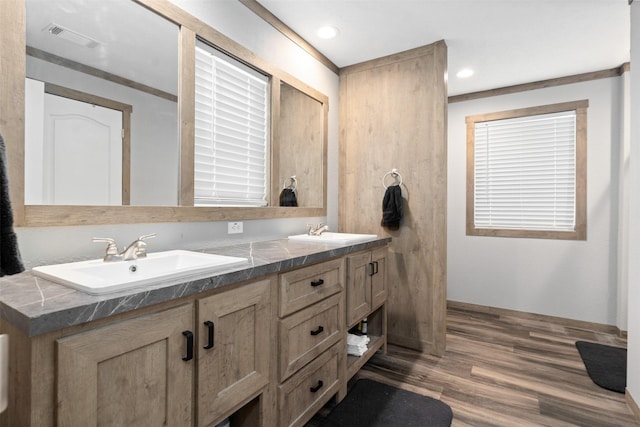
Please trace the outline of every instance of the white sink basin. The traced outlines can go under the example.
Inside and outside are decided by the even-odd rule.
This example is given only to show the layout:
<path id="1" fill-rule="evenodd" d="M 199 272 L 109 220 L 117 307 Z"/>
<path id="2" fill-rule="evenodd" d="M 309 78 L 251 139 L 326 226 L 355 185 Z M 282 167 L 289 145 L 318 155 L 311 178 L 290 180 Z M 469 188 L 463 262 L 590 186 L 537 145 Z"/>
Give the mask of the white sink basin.
<path id="1" fill-rule="evenodd" d="M 246 258 L 234 257 L 180 250 L 150 253 L 145 258 L 127 261 L 104 262 L 102 259 L 36 267 L 32 271 L 36 275 L 90 294 L 97 295 L 161 282 L 166 280 L 184 278 L 196 279 L 206 277 L 207 274 L 226 268 L 238 265 L 247 262 Z"/>
<path id="2" fill-rule="evenodd" d="M 301 235 L 288 236 L 289 239 L 307 242 L 322 243 L 329 244 L 344 245 L 360 243 L 377 239 L 378 235 L 368 234 L 356 234 L 348 233 L 324 232 L 320 235 L 316 236 L 317 235 L 299 234 Z"/>

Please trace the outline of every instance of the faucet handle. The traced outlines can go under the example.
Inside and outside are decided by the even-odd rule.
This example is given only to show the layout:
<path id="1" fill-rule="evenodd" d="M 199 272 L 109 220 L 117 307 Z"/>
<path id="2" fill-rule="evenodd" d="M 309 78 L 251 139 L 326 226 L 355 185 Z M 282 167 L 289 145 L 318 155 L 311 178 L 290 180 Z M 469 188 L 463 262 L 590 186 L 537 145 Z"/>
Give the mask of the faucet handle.
<path id="1" fill-rule="evenodd" d="M 95 237 L 91 240 L 94 242 L 103 242 L 108 243 L 105 254 L 104 261 L 111 261 L 119 258 L 119 254 L 117 246 L 115 240 L 112 238 L 101 238 Z"/>
<path id="2" fill-rule="evenodd" d="M 156 233 L 152 233 L 138 237 L 138 244 L 136 252 L 136 258 L 145 258 L 147 254 L 146 251 L 146 243 L 142 241 L 151 238 L 156 237 Z"/>

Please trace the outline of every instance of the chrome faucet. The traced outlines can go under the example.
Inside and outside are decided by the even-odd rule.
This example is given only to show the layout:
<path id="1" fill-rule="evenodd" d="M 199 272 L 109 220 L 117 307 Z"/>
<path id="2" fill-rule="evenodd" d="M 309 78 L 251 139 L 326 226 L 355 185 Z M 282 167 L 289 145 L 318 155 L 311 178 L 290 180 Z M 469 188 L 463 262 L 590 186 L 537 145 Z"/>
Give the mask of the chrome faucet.
<path id="1" fill-rule="evenodd" d="M 141 236 L 126 247 L 126 249 L 120 254 L 124 260 L 134 260 L 140 258 L 145 258 L 147 254 L 146 253 L 146 248 L 147 244 L 143 240 L 155 237 L 157 233 L 153 233 Z"/>
<path id="2" fill-rule="evenodd" d="M 122 256 L 118 253 L 118 249 L 115 240 L 111 238 L 97 238 L 95 237 L 91 240 L 94 242 L 104 242 L 108 243 L 107 250 L 106 248 L 106 253 L 103 259 L 104 262 L 109 262 L 122 260 Z"/>
<path id="3" fill-rule="evenodd" d="M 104 262 L 123 261 L 133 260 L 146 257 L 146 247 L 147 245 L 143 240 L 155 237 L 157 233 L 150 233 L 152 234 L 144 235 L 139 237 L 125 248 L 122 252 L 119 253 L 115 240 L 111 238 L 93 238 L 93 242 L 104 242 L 108 243 L 105 256 L 103 257 Z"/>
<path id="4" fill-rule="evenodd" d="M 326 225 L 321 223 L 316 226 L 312 224 L 307 224 L 308 229 L 307 233 L 308 235 L 317 236 L 321 235 L 323 232 L 328 230 L 330 228 Z"/>

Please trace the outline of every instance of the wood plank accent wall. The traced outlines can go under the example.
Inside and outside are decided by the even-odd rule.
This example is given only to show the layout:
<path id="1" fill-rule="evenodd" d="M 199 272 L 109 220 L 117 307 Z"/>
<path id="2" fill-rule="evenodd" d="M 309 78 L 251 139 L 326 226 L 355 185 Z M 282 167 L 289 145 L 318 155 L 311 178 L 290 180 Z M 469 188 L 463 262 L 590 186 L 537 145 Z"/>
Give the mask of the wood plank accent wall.
<path id="1" fill-rule="evenodd" d="M 430 45 L 344 68 L 340 73 L 340 162 L 339 229 L 344 232 L 371 233 L 392 237 L 389 254 L 388 341 L 392 343 L 441 355 L 445 348 L 446 316 L 446 221 L 447 161 L 446 157 L 447 125 L 447 90 L 445 76 L 447 69 L 447 47 L 443 40 Z M 384 195 L 383 176 L 396 167 L 403 179 L 404 217 L 398 230 L 392 231 L 381 227 L 382 201 Z M 394 180 L 387 176 L 386 186 L 392 184 Z"/>
<path id="2" fill-rule="evenodd" d="M 18 0 L 3 0 L 0 6 L 0 26 L 6 34 L 0 38 L 0 132 L 4 140 L 6 149 L 8 176 L 10 184 L 10 197 L 13 207 L 14 222 L 18 225 L 24 213 L 24 180 L 19 175 L 20 170 L 16 166 L 24 163 L 24 127 L 25 89 L 24 72 L 26 65 L 24 50 L 26 36 L 24 31 L 26 10 L 23 2 Z"/>

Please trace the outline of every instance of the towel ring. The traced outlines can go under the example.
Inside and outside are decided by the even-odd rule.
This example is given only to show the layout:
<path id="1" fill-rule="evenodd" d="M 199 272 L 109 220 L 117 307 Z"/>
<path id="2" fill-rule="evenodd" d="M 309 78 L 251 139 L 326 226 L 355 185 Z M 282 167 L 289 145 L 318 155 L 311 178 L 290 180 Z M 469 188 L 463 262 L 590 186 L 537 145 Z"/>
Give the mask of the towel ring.
<path id="1" fill-rule="evenodd" d="M 283 182 L 283 189 L 292 189 L 294 192 L 297 188 L 297 180 L 295 175 L 292 176 L 288 178 L 286 178 Z"/>
<path id="2" fill-rule="evenodd" d="M 385 174 L 382 179 L 382 183 L 384 188 L 386 189 L 389 187 L 385 185 L 385 181 L 386 177 L 390 175 L 394 177 L 395 178 L 399 177 L 400 181 L 397 185 L 402 185 L 403 180 L 401 175 L 398 171 L 399 170 L 395 169 L 395 168 Z"/>

